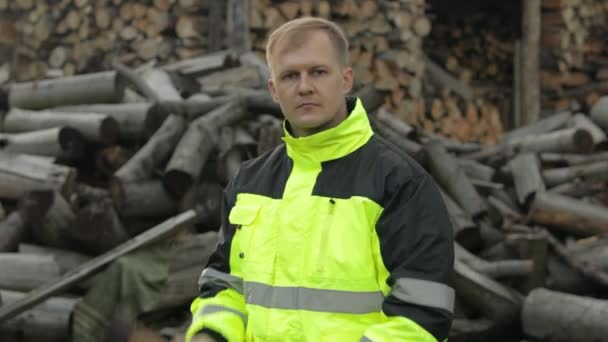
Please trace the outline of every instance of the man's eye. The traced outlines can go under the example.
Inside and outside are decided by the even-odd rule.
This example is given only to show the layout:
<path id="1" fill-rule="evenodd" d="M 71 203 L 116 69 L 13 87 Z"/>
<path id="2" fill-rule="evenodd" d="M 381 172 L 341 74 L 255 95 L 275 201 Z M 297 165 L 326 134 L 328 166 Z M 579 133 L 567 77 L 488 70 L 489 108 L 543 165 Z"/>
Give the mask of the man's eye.
<path id="1" fill-rule="evenodd" d="M 314 70 L 313 73 L 313 75 L 318 76 L 325 74 L 325 70 Z"/>
<path id="2" fill-rule="evenodd" d="M 285 80 L 290 80 L 295 79 L 297 75 L 294 73 L 288 73 L 290 74 L 286 74 L 281 78 Z"/>

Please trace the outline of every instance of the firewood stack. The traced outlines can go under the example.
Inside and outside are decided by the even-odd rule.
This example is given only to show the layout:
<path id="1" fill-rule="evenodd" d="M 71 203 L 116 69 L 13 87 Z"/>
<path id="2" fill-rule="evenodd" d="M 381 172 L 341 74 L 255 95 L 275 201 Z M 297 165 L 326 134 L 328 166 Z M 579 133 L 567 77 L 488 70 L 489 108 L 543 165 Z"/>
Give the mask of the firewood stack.
<path id="1" fill-rule="evenodd" d="M 542 0 L 542 6 L 541 63 L 543 70 L 541 76 L 543 95 L 543 108 L 558 110 L 583 108 L 588 109 L 597 101 L 600 96 L 608 91 L 608 50 L 606 42 L 608 38 L 608 31 L 606 27 L 608 15 L 608 3 L 601 0 L 580 0 L 570 1 Z"/>
<path id="2" fill-rule="evenodd" d="M 208 0 L 168 0 L 128 1 L 116 0 L 94 1 L 83 0 L 63 1 L 41 1 L 20 0 L 4 2 L 4 9 L 11 11 L 21 19 L 16 21 L 19 48 L 16 52 L 14 75 L 18 81 L 44 78 L 47 74 L 68 76 L 79 73 L 100 71 L 108 68 L 115 60 L 128 65 L 138 65 L 154 59 L 169 62 L 191 57 L 209 50 L 219 50 L 221 46 L 211 46 L 206 38 L 209 27 L 212 23 L 208 21 L 210 9 Z M 215 14 L 216 20 L 222 20 L 222 13 Z M 216 27 L 222 28 L 214 22 Z"/>
<path id="3" fill-rule="evenodd" d="M 279 144 L 282 131 L 280 110 L 265 90 L 264 71 L 253 54 L 221 51 L 192 59 L 134 70 L 121 63 L 104 72 L 9 85 L 9 107 L 4 118 L 0 159 L 0 194 L 6 217 L 0 223 L 0 297 L 12 304 L 26 292 L 52 281 L 84 261 L 121 246 L 159 222 L 189 208 L 197 209 L 199 223 L 186 226 L 186 231 L 199 232 L 217 228 L 222 187 L 233 176 L 243 160 L 255 157 Z M 581 318 L 572 310 L 546 310 L 545 301 L 562 301 L 576 308 L 590 308 L 592 313 L 606 311 L 606 304 L 594 300 L 592 296 L 608 287 L 608 270 L 604 261 L 608 243 L 603 237 L 608 230 L 607 154 L 608 96 L 598 101 L 589 115 L 564 112 L 504 135 L 497 146 L 484 147 L 476 143 L 461 143 L 411 126 L 389 114 L 383 107 L 385 95 L 370 85 L 358 93 L 370 110 L 374 130 L 421 163 L 439 185 L 453 224 L 456 243 L 456 318 L 451 336 L 481 342 L 508 335 L 523 338 L 516 327 L 522 317 L 524 333 L 529 337 L 547 336 L 545 329 L 554 329 L 554 322 L 571 322 Z M 167 289 L 164 309 L 186 318 L 188 301 L 196 295 L 196 278 L 203 266 L 190 259 L 186 272 Z M 36 341 L 66 340 L 68 317 L 76 301 L 54 296 L 44 305 L 59 318 Z M 37 320 L 17 319 L 0 321 L 0 333 L 17 331 L 36 332 Z M 584 331 L 570 330 L 569 340 L 591 341 L 583 336 L 599 336 L 604 326 L 602 319 L 586 325 Z M 82 280 L 69 290 L 77 299 L 91 283 Z M 197 249 L 209 250 L 210 244 Z M 559 336 L 546 341 L 560 341 Z"/>
<path id="4" fill-rule="evenodd" d="M 430 109 L 426 117 L 411 118 L 407 121 L 413 124 L 418 121 L 429 131 L 438 133 L 459 141 L 475 141 L 494 145 L 500 138 L 503 131 L 500 114 L 501 110 L 510 110 L 499 106 L 508 102 L 513 80 L 513 31 L 504 18 L 495 13 L 483 12 L 473 12 L 469 15 L 454 18 L 439 14 L 434 20 L 431 34 L 424 41 L 424 51 L 428 57 L 427 68 L 429 78 L 426 87 L 425 97 Z"/>

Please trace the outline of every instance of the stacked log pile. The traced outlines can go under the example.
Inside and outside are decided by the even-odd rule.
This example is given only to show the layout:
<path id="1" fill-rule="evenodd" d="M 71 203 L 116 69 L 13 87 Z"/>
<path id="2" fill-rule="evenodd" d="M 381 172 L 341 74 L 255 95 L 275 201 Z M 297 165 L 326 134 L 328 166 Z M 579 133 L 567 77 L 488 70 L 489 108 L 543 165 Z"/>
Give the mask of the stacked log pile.
<path id="1" fill-rule="evenodd" d="M 213 41 L 207 38 L 210 27 L 221 30 L 222 26 L 217 24 L 224 19 L 223 6 L 210 6 L 214 1 L 198 0 L 163 1 L 159 0 L 137 1 L 106 0 L 101 1 L 4 1 L 0 9 L 12 12 L 14 17 L 21 18 L 14 23 L 17 46 L 14 57 L 13 78 L 17 80 L 43 79 L 46 75 L 62 75 L 69 76 L 79 73 L 100 71 L 108 68 L 115 60 L 128 65 L 138 65 L 154 59 L 170 62 L 198 55 L 205 51 L 214 51 L 222 48 L 223 42 L 219 40 Z"/>
<path id="2" fill-rule="evenodd" d="M 566 1 L 544 0 L 542 4 L 541 61 L 543 71 L 541 75 L 543 94 L 543 108 L 554 110 L 563 110 L 571 108 L 590 108 L 600 96 L 608 91 L 608 58 L 606 41 L 608 37 L 606 26 L 608 22 L 608 3 L 600 0 L 584 0 Z"/>
<path id="3" fill-rule="evenodd" d="M 167 218 L 194 207 L 197 223 L 187 218 L 186 232 L 198 233 L 217 228 L 221 190 L 245 159 L 253 158 L 279 144 L 282 133 L 279 108 L 264 89 L 263 69 L 250 51 L 239 55 L 229 50 L 171 64 L 134 70 L 116 63 L 110 71 L 41 81 L 10 84 L 8 97 L 10 106 L 4 118 L 0 159 L 0 194 L 6 217 L 0 222 L 0 295 L 5 303 L 0 308 L 0 329 L 4 333 L 34 331 L 46 333 L 38 341 L 65 339 L 69 312 L 90 283 L 83 279 L 111 261 L 110 257 L 134 248 L 133 244 L 150 238 L 153 231 L 175 229 Z M 565 112 L 504 135 L 499 144 L 489 147 L 451 140 L 408 125 L 381 107 L 385 96 L 371 85 L 359 93 L 370 112 L 374 130 L 425 166 L 441 189 L 453 223 L 457 249 L 456 274 L 457 307 L 452 340 L 486 341 L 507 335 L 522 336 L 515 327 L 523 327 L 524 334 L 543 341 L 563 341 L 542 329 L 581 318 L 554 314 L 588 308 L 592 314 L 606 310 L 605 303 L 564 294 L 592 297 L 608 286 L 605 260 L 608 198 L 608 155 L 605 151 L 608 125 L 608 97 L 599 100 L 589 115 Z M 177 260 L 179 270 L 174 276 L 176 283 L 164 290 L 163 308 L 187 320 L 187 302 L 196 294 L 195 279 L 202 266 L 186 256 Z M 7 306 L 14 315 L 17 299 L 35 296 L 24 292 L 41 287 L 24 314 L 41 320 L 7 319 Z M 572 306 L 573 310 L 545 310 L 542 303 L 553 298 Z M 585 331 L 600 335 L 603 324 L 584 325 Z M 134 329 L 134 337 L 152 333 L 147 329 Z M 588 341 L 573 332 L 571 340 Z M 201 248 L 208 253 L 210 239 Z M 47 299 L 44 306 L 30 306 Z M 168 335 L 179 336 L 179 328 Z"/>

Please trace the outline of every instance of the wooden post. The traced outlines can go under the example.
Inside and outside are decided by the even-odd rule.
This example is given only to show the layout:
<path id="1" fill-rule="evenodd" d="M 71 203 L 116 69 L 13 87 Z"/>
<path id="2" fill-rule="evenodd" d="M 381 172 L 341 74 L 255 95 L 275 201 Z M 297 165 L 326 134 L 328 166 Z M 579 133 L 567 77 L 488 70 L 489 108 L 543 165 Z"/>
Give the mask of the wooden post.
<path id="1" fill-rule="evenodd" d="M 222 24 L 224 21 L 225 6 L 225 2 L 221 1 L 209 1 L 208 30 L 208 38 L 207 42 L 208 46 L 208 51 L 211 52 L 218 51 L 222 49 L 223 36 L 222 33 Z"/>
<path id="2" fill-rule="evenodd" d="M 540 117 L 540 84 L 539 67 L 540 53 L 541 9 L 541 0 L 527 0 L 523 2 L 523 17 L 521 67 L 521 83 L 522 117 L 521 124 L 525 125 L 537 121 Z"/>
<path id="3" fill-rule="evenodd" d="M 227 16 L 226 25 L 228 48 L 240 52 L 245 52 L 250 50 L 251 46 L 249 34 L 249 0 L 227 0 Z"/>

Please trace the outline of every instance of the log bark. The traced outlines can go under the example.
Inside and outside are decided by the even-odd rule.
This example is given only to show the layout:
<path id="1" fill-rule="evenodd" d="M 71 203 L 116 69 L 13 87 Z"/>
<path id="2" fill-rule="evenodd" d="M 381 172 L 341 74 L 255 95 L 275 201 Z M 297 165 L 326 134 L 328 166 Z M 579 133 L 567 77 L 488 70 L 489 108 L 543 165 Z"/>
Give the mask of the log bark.
<path id="1" fill-rule="evenodd" d="M 457 243 L 455 245 L 455 258 L 470 266 L 474 270 L 491 278 L 520 277 L 527 277 L 533 272 L 533 262 L 530 260 L 503 260 L 490 262 L 476 256 Z"/>
<path id="2" fill-rule="evenodd" d="M 90 260 L 91 257 L 77 252 L 45 246 L 25 243 L 20 243 L 18 247 L 19 253 L 26 254 L 48 256 L 52 257 L 53 261 L 58 265 L 60 274 L 64 274 L 73 269 Z"/>
<path id="3" fill-rule="evenodd" d="M 25 222 L 30 230 L 30 234 L 33 240 L 48 246 L 69 249 L 74 247 L 70 228 L 75 218 L 70 206 L 60 194 L 52 190 L 38 190 L 31 191 L 24 195 L 19 202 L 19 212 Z"/>
<path id="4" fill-rule="evenodd" d="M 521 82 L 522 92 L 522 112 L 523 118 L 522 122 L 524 125 L 538 121 L 540 114 L 540 77 L 539 73 L 540 67 L 540 48 L 541 26 L 541 0 L 528 0 L 523 3 L 522 42 Z"/>
<path id="5" fill-rule="evenodd" d="M 457 161 L 459 166 L 463 168 L 467 176 L 471 178 L 486 181 L 490 181 L 494 178 L 495 171 L 492 167 L 482 164 L 473 160 L 459 159 Z"/>
<path id="6" fill-rule="evenodd" d="M 25 132 L 43 129 L 66 126 L 71 127 L 77 130 L 88 140 L 104 144 L 112 144 L 118 139 L 120 132 L 120 127 L 115 119 L 107 115 L 92 113 L 65 113 L 46 111 L 33 111 L 17 109 L 11 109 L 5 118 L 4 123 L 4 128 L 6 132 Z"/>
<path id="7" fill-rule="evenodd" d="M 457 260 L 454 265 L 455 275 L 454 287 L 462 300 L 473 307 L 477 309 L 486 317 L 490 318 L 498 325 L 507 326 L 517 319 L 521 308 L 523 298 L 511 289 L 475 271 L 469 266 Z"/>
<path id="8" fill-rule="evenodd" d="M 58 297 L 53 297 L 44 301 L 37 307 L 26 311 L 12 319 L 6 320 L 0 320 L 0 331 L 15 333 L 30 341 L 66 341 L 70 339 L 70 317 L 72 312 L 79 300 L 78 298 Z M 0 297 L 5 307 L 20 301 L 28 295 L 26 293 L 4 290 L 0 290 Z"/>
<path id="9" fill-rule="evenodd" d="M 241 102 L 237 101 L 233 101 L 218 108 L 206 115 L 192 122 L 176 148 L 174 153 L 166 168 L 165 173 L 164 182 L 171 193 L 180 199 L 186 192 L 198 179 L 203 166 L 210 154 L 216 142 L 217 138 L 215 135 L 217 130 L 224 126 L 236 123 L 241 120 L 247 115 Z"/>
<path id="10" fill-rule="evenodd" d="M 226 31 L 228 48 L 236 51 L 243 52 L 251 50 L 251 46 L 249 22 L 249 1 L 233 0 L 227 0 L 227 10 Z"/>
<path id="11" fill-rule="evenodd" d="M 458 164 L 454 157 L 449 154 L 439 142 L 434 141 L 424 146 L 428 158 L 431 172 L 437 181 L 456 201 L 464 210 L 474 218 L 478 217 L 487 211 L 487 206 L 474 187 L 462 168 Z"/>
<path id="12" fill-rule="evenodd" d="M 577 179 L 577 180 L 570 182 L 561 184 L 549 189 L 549 191 L 565 196 L 579 199 L 596 195 L 605 191 L 606 184 L 600 182 L 596 182 L 592 183 Z"/>
<path id="13" fill-rule="evenodd" d="M 23 291 L 27 292 L 41 284 L 59 277 L 60 273 L 59 267 L 52 257 L 48 256 L 14 253 L 0 253 L 0 273 L 3 275 L 0 278 L 0 288 L 17 291 Z"/>
<path id="14" fill-rule="evenodd" d="M 121 217 L 161 217 L 171 215 L 175 213 L 177 209 L 177 205 L 170 194 L 166 191 L 161 181 L 157 180 L 145 180 L 141 181 L 124 183 L 113 183 L 111 190 L 113 203 Z"/>
<path id="15" fill-rule="evenodd" d="M 238 97 L 232 96 L 223 96 L 206 100 L 189 99 L 182 101 L 163 101 L 155 105 L 154 107 L 147 116 L 144 123 L 144 129 L 146 136 L 151 136 L 163 123 L 166 118 L 172 114 L 185 117 L 189 121 L 194 120 L 206 114 L 212 110 L 220 106 L 236 99 Z"/>
<path id="16" fill-rule="evenodd" d="M 561 165 L 565 164 L 569 166 L 594 163 L 601 161 L 608 161 L 608 152 L 600 152 L 602 153 L 587 154 L 589 155 L 581 154 L 570 154 L 548 153 L 540 153 L 540 159 L 543 164 L 554 164 Z"/>
<path id="17" fill-rule="evenodd" d="M 537 223 L 548 225 L 577 236 L 588 236 L 596 234 L 608 233 L 608 213 L 604 207 L 587 203 L 583 201 L 566 197 L 561 195 L 548 192 L 536 194 L 531 206 L 529 213 L 529 219 Z"/>
<path id="18" fill-rule="evenodd" d="M 608 327 L 605 323 L 605 316 L 608 309 L 608 301 L 595 298 L 578 296 L 540 288 L 531 292 L 524 302 L 522 314 L 523 331 L 529 336 L 553 342 L 572 341 L 590 342 L 603 340 L 608 334 Z"/>
<path id="19" fill-rule="evenodd" d="M 413 127 L 404 122 L 400 120 L 396 119 L 394 115 L 388 112 L 384 108 L 380 108 L 376 115 L 377 119 L 392 129 L 395 133 L 404 138 L 411 138 L 415 131 Z"/>
<path id="20" fill-rule="evenodd" d="M 419 161 L 420 161 L 423 156 L 422 151 L 423 149 L 421 145 L 414 141 L 401 136 L 399 134 L 392 130 L 391 126 L 372 116 L 370 116 L 370 120 L 373 130 L 377 132 L 381 136 L 385 139 L 410 156 Z"/>
<path id="21" fill-rule="evenodd" d="M 526 136 L 543 134 L 551 132 L 565 127 L 572 116 L 572 113 L 568 112 L 559 112 L 548 117 L 505 133 L 501 139 L 501 143 L 507 143 L 512 140 Z"/>
<path id="22" fill-rule="evenodd" d="M 512 140 L 509 144 L 512 151 L 516 153 L 523 152 L 550 152 L 573 153 L 590 153 L 594 147 L 592 135 L 586 130 L 578 128 L 568 128 L 559 130 L 544 134 L 527 136 Z"/>
<path id="23" fill-rule="evenodd" d="M 150 98 L 151 94 L 145 94 L 149 99 L 156 102 L 163 101 L 172 101 L 183 100 L 179 92 L 175 87 L 168 72 L 161 69 L 148 69 L 143 72 L 141 76 L 142 80 L 149 88 L 154 95 L 154 97 Z"/>
<path id="24" fill-rule="evenodd" d="M 608 180 L 608 160 L 593 163 L 567 167 L 550 169 L 543 172 L 542 176 L 546 184 L 551 187 L 578 179 L 585 181 L 604 181 Z"/>
<path id="25" fill-rule="evenodd" d="M 39 157 L 24 155 L 13 154 L 0 151 L 0 196 L 3 198 L 17 200 L 30 190 L 55 189 L 68 198 L 74 189 L 77 170 L 68 167 L 54 164 Z"/>
<path id="26" fill-rule="evenodd" d="M 597 101 L 592 108 L 590 112 L 590 116 L 593 121 L 599 126 L 608 131 L 608 96 L 604 96 Z"/>
<path id="27" fill-rule="evenodd" d="M 140 148 L 132 158 L 117 171 L 111 181 L 111 189 L 114 189 L 116 183 L 125 183 L 148 179 L 151 177 L 156 167 L 158 167 L 169 158 L 186 127 L 186 121 L 179 116 L 171 115 L 165 120 L 163 124 L 150 138 L 143 147 Z"/>
<path id="28" fill-rule="evenodd" d="M 16 251 L 19 244 L 26 236 L 27 232 L 25 225 L 20 215 L 16 210 L 7 217 L 0 222 L 0 252 L 12 252 Z"/>
<path id="29" fill-rule="evenodd" d="M 225 22 L 224 19 L 226 12 L 226 2 L 219 2 L 211 1 L 209 5 L 208 35 L 207 37 L 208 51 L 213 52 L 217 51 L 222 49 L 224 39 L 223 35 L 222 28 Z"/>
<path id="30" fill-rule="evenodd" d="M 151 113 L 153 108 L 153 104 L 144 102 L 144 103 L 101 104 L 82 105 L 72 106 L 64 106 L 50 109 L 53 111 L 83 113 L 98 113 L 107 115 L 113 118 L 118 124 L 120 132 L 120 140 L 126 142 L 136 142 L 144 137 L 144 122 Z"/>
<path id="31" fill-rule="evenodd" d="M 481 239 L 479 229 L 472 219 L 470 215 L 465 212 L 447 193 L 440 189 L 443 201 L 445 203 L 454 231 L 454 239 L 459 243 L 468 248 L 474 248 L 479 245 Z"/>
<path id="32" fill-rule="evenodd" d="M 77 130 L 70 127 L 56 127 L 46 129 L 14 134 L 0 134 L 0 141 L 1 149 L 7 152 L 46 156 L 53 157 L 64 160 L 71 160 L 80 158 L 84 152 L 85 146 L 85 142 L 82 136 Z"/>
<path id="33" fill-rule="evenodd" d="M 543 182 L 543 178 L 540 172 L 540 166 L 537 158 L 535 154 L 525 153 L 517 156 L 509 162 L 511 172 L 512 172 L 519 203 L 523 205 L 527 204 L 531 196 L 539 192 L 545 191 L 545 185 Z"/>
<path id="34" fill-rule="evenodd" d="M 157 241 L 161 239 L 176 233 L 183 225 L 192 222 L 196 217 L 196 211 L 190 210 L 170 218 L 142 233 L 134 238 L 99 256 L 64 275 L 52 283 L 50 283 L 31 292 L 25 297 L 8 305 L 0 306 L 0 322 L 7 320 L 20 314 L 43 301 L 53 295 L 71 286 L 75 283 L 95 273 L 112 261 L 141 247 L 153 241 Z"/>
<path id="35" fill-rule="evenodd" d="M 124 84 L 116 72 L 112 71 L 104 72 L 53 79 L 31 82 L 16 83 L 11 86 L 9 92 L 9 101 L 10 107 L 35 110 L 59 106 L 93 103 L 116 103 L 122 100 L 124 92 Z"/>
<path id="36" fill-rule="evenodd" d="M 169 64 L 163 67 L 163 69 L 169 72 L 176 72 L 185 76 L 195 76 L 208 73 L 235 66 L 236 59 L 234 51 L 230 50 L 223 50 L 209 53 L 199 57 L 182 60 L 176 63 Z"/>

